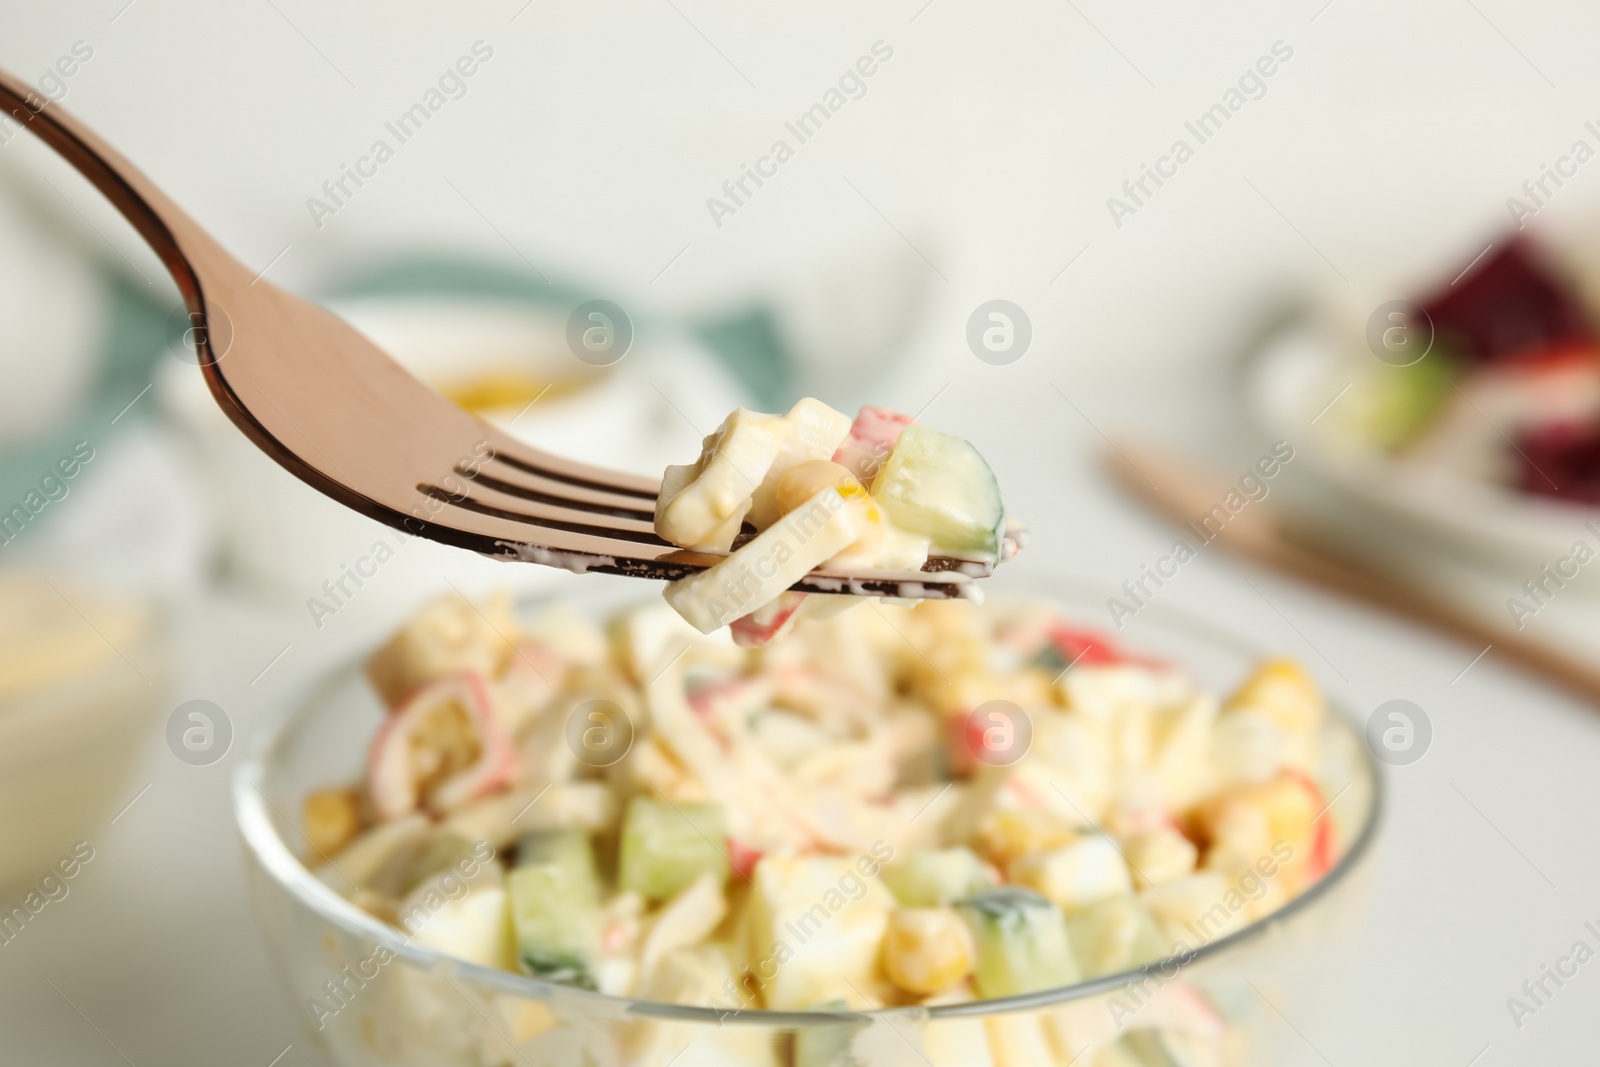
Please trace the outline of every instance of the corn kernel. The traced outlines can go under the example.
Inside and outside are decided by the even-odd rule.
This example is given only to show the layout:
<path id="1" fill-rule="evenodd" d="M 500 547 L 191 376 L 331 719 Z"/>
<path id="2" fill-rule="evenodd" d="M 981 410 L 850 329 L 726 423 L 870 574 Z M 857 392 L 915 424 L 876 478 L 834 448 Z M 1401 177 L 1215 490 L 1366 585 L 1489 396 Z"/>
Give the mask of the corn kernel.
<path id="1" fill-rule="evenodd" d="M 1026 854 L 1041 852 L 1069 843 L 1077 837 L 1077 830 L 1058 815 L 1046 810 L 997 809 L 985 816 L 979 825 L 975 845 L 980 855 L 1000 867 L 1007 867 L 1017 858 Z"/>
<path id="2" fill-rule="evenodd" d="M 954 910 L 947 908 L 901 908 L 892 913 L 885 936 L 884 963 L 889 978 L 900 988 L 917 995 L 928 995 L 951 988 L 964 979 L 971 970 L 975 959 L 975 951 L 969 931 Z"/>
<path id="3" fill-rule="evenodd" d="M 306 798 L 303 815 L 304 831 L 313 848 L 318 862 L 337 853 L 356 836 L 362 827 L 359 796 L 354 789 L 322 789 L 312 793 Z"/>
<path id="4" fill-rule="evenodd" d="M 1249 708 L 1261 712 L 1287 733 L 1300 734 L 1309 732 L 1319 724 L 1324 714 L 1325 702 L 1317 685 L 1300 664 L 1287 659 L 1274 659 L 1261 663 L 1254 672 L 1229 698 L 1224 707 L 1225 711 Z"/>
<path id="5" fill-rule="evenodd" d="M 1313 830 L 1312 821 L 1319 812 L 1320 795 L 1311 784 L 1294 775 L 1285 774 L 1263 784 L 1236 789 L 1202 805 L 1197 814 L 1199 826 L 1215 844 L 1240 845 L 1251 854 L 1243 857 L 1250 861 L 1281 840 L 1298 853 L 1309 845 Z"/>
<path id="6" fill-rule="evenodd" d="M 813 460 L 796 465 L 780 478 L 776 487 L 776 500 L 780 513 L 786 514 L 800 507 L 818 493 L 829 488 L 838 489 L 842 496 L 862 492 L 859 482 L 847 468 L 827 460 Z"/>

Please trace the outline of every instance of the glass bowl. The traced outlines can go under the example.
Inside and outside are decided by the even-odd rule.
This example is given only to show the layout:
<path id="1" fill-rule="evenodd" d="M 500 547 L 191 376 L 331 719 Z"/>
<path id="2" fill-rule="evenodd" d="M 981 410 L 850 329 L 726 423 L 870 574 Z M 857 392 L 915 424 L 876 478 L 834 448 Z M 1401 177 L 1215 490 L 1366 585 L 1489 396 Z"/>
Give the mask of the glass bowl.
<path id="1" fill-rule="evenodd" d="M 1314 1053 L 1300 1034 L 1337 1001 L 1343 951 L 1363 911 L 1366 857 L 1379 821 L 1382 780 L 1358 729 L 1333 699 L 1325 730 L 1320 778 L 1338 860 L 1321 879 L 1279 911 L 1155 964 L 1057 989 L 1000 999 L 865 1012 L 787 1012 L 678 1005 L 618 997 L 557 985 L 441 955 L 362 911 L 302 865 L 303 838 L 293 820 L 310 790 L 360 778 L 368 741 L 384 712 L 354 662 L 335 671 L 261 725 L 237 772 L 234 787 L 237 820 L 245 842 L 254 905 L 267 945 L 315 1040 L 341 1065 L 447 1065 L 465 1067 L 800 1067 L 918 1065 L 935 1067 L 1191 1067 L 1295 1062 Z M 1126 638 L 1133 651 L 1180 663 L 1211 691 L 1227 691 L 1264 653 L 1202 622 L 1152 604 L 1131 621 Z M 1032 573 L 1027 580 L 989 583 L 998 593 L 1051 601 L 1070 617 L 1099 628 L 1107 593 Z M 589 575 L 569 603 L 602 614 L 644 599 L 638 584 Z"/>

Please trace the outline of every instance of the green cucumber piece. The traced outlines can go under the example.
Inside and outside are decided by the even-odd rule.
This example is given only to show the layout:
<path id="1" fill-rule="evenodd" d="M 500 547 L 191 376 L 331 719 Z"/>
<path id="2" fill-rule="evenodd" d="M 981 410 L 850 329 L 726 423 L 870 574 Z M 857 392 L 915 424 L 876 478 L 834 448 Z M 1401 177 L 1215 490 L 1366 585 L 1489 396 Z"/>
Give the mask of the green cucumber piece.
<path id="1" fill-rule="evenodd" d="M 931 907 L 945 905 L 972 897 L 994 887 L 994 883 L 979 857 L 968 848 L 959 846 L 948 849 L 913 852 L 906 861 L 883 869 L 882 879 L 901 905 L 908 907 Z"/>
<path id="2" fill-rule="evenodd" d="M 711 873 L 721 882 L 727 879 L 730 865 L 723 848 L 726 835 L 724 815 L 721 805 L 655 802 L 638 795 L 631 800 L 622 827 L 619 867 L 619 884 L 622 889 L 637 891 L 649 901 L 669 899 L 704 873 Z"/>
<path id="3" fill-rule="evenodd" d="M 1454 395 L 1453 384 L 1458 378 L 1456 363 L 1443 350 L 1431 351 L 1419 361 L 1409 365 L 1384 367 L 1364 405 L 1368 432 L 1378 445 L 1390 451 L 1402 450 L 1421 434 Z"/>
<path id="4" fill-rule="evenodd" d="M 978 894 L 957 905 L 972 934 L 977 951 L 974 981 L 980 994 L 989 999 L 1070 985 L 1080 980 L 1062 911 L 1036 892 L 1015 887 L 1005 887 Z"/>
<path id="5" fill-rule="evenodd" d="M 527 834 L 518 842 L 517 867 L 545 864 L 556 864 L 568 870 L 576 882 L 585 883 L 598 901 L 600 884 L 593 847 L 588 832 L 577 828 L 564 828 Z"/>
<path id="6" fill-rule="evenodd" d="M 586 834 L 579 830 L 563 830 L 526 836 L 519 845 L 518 865 L 506 874 L 505 883 L 519 963 L 526 973 L 545 980 L 592 989 L 596 987 L 591 967 L 599 936 L 599 888 L 592 848 Z"/>
<path id="7" fill-rule="evenodd" d="M 1066 915 L 1067 932 L 1078 966 L 1085 978 L 1090 978 L 1135 969 L 1164 958 L 1169 953 L 1149 911 L 1132 896 L 1123 895 L 1109 898 Z"/>
<path id="8" fill-rule="evenodd" d="M 997 481 L 991 469 L 968 441 L 914 424 L 905 428 L 871 486 L 871 495 L 896 527 L 929 538 L 934 553 L 995 561 L 999 554 L 999 540 L 1005 524 L 1005 511 Z"/>

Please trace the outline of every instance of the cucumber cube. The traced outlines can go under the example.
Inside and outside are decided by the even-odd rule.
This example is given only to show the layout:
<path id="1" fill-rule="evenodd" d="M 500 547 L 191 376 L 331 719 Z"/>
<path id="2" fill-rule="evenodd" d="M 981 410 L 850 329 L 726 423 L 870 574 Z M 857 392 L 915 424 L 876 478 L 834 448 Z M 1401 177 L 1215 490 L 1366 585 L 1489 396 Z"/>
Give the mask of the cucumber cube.
<path id="1" fill-rule="evenodd" d="M 600 885 L 592 843 L 587 832 L 576 827 L 530 833 L 519 840 L 517 854 L 517 866 L 554 865 L 561 867 L 570 875 L 574 885 L 586 886 L 597 902 L 600 895 Z"/>
<path id="2" fill-rule="evenodd" d="M 993 888 L 994 883 L 982 862 L 970 849 L 958 846 L 949 849 L 913 852 L 906 861 L 883 869 L 882 878 L 901 905 L 908 907 L 935 907 L 966 899 Z"/>
<path id="3" fill-rule="evenodd" d="M 973 978 L 980 995 L 988 998 L 1008 996 L 1072 984 L 1081 979 L 1072 952 L 1063 913 L 1046 899 L 1031 891 L 1014 887 L 1005 887 L 978 894 L 957 905 L 973 936 L 978 955 Z"/>
<path id="4" fill-rule="evenodd" d="M 596 984 L 591 970 L 599 935 L 599 889 L 592 850 L 587 835 L 577 829 L 531 835 L 520 843 L 518 866 L 506 874 L 505 884 L 519 963 L 526 973 L 545 980 L 594 989 Z"/>
<path id="5" fill-rule="evenodd" d="M 630 801 L 622 830 L 619 866 L 619 884 L 622 889 L 635 890 L 650 901 L 668 900 L 703 873 L 712 873 L 721 883 L 727 879 L 729 867 L 724 844 L 726 836 L 724 816 L 720 805 L 658 802 L 637 795 Z"/>
<path id="6" fill-rule="evenodd" d="M 1005 513 L 996 477 L 974 447 L 965 440 L 912 424 L 904 429 L 880 472 L 872 482 L 871 495 L 896 527 L 929 538 L 932 552 L 995 562 L 999 557 L 999 540 L 1005 523 Z"/>

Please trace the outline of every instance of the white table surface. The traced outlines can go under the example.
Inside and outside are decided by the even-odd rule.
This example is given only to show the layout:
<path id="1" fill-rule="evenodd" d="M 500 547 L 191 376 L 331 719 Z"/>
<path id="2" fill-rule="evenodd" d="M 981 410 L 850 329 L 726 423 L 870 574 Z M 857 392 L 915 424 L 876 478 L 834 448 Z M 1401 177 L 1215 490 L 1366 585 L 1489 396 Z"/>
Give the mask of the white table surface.
<path id="1" fill-rule="evenodd" d="M 509 258 L 503 239 L 614 285 L 642 307 L 685 311 L 746 283 L 825 261 L 886 224 L 908 235 L 942 277 L 908 362 L 882 385 L 882 401 L 913 410 L 950 384 L 927 418 L 980 443 L 1036 532 L 1034 555 L 1115 585 L 1167 550 L 1173 534 L 1110 488 L 1097 465 L 1103 430 L 1137 429 L 1194 445 L 1241 469 L 1267 445 L 1240 428 L 1217 370 L 1267 293 L 1346 285 L 1354 302 L 1473 254 L 1505 219 L 1504 201 L 1596 115 L 1593 8 L 1421 2 L 1396 12 L 1371 0 L 1192 7 L 932 3 L 805 5 L 767 16 L 745 6 L 685 3 L 598 8 L 507 0 L 465 17 L 398 5 L 208 4 L 195 0 L 100 0 L 9 15 L 0 66 L 39 71 L 80 38 L 96 47 L 66 101 L 121 146 L 248 262 L 263 267 L 288 245 L 270 277 L 292 287 L 406 240 L 445 239 Z M 1304 1022 L 1300 1064 L 1583 1063 L 1600 1038 L 1600 964 L 1591 964 L 1518 1030 L 1505 1003 L 1600 917 L 1600 854 L 1591 844 L 1600 795 L 1600 715 L 1538 682 L 1470 649 L 1206 553 L 1160 593 L 1163 600 L 1306 659 L 1362 712 L 1396 696 L 1423 705 L 1436 727 L 1432 750 L 1416 765 L 1395 769 L 1373 896 L 1349 983 L 1328 989 L 1328 1015 Z M 0 952 L 0 1062 L 24 1064 L 246 1064 L 323 1065 L 301 1028 L 302 1010 L 278 987 L 249 914 L 227 792 L 233 756 L 204 769 L 178 763 L 153 731 L 130 794 L 151 787 L 117 822 L 86 829 L 99 854 L 63 900 Z M 310 637 L 304 613 L 207 593 L 180 605 L 184 660 L 172 701 L 202 696 L 224 706 L 240 731 L 382 620 L 352 618 Z M 320 231 L 304 200 L 476 38 L 493 39 L 498 57 L 449 116 Z M 703 201 L 878 38 L 898 49 L 871 89 L 722 230 L 709 224 Z M 1103 202 L 1279 38 L 1293 42 L 1296 59 L 1144 209 L 1116 229 Z M 1034 319 L 1034 351 L 1012 368 L 978 365 L 960 339 L 971 307 L 998 294 L 1020 302 Z M 1583 218 L 1600 193 L 1600 170 L 1571 182 L 1540 220 Z M 442 183 L 447 176 L 499 223 L 496 235 Z M 251 681 L 287 642 L 296 648 L 253 686 Z"/>

